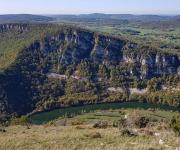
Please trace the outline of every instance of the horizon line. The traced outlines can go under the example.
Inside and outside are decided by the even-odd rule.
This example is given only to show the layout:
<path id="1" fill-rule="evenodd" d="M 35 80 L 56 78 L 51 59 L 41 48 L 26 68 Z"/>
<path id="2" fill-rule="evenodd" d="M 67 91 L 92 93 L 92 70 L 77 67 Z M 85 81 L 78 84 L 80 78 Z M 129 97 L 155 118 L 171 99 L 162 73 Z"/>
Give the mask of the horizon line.
<path id="1" fill-rule="evenodd" d="M 180 13 L 166 13 L 168 14 L 162 13 L 157 14 L 159 13 L 155 14 L 155 13 L 150 14 L 152 13 L 99 13 L 95 12 L 93 13 L 76 13 L 78 14 L 74 13 L 51 13 L 47 14 L 43 13 L 3 13 L 1 14 L 0 12 L 0 15 L 77 15 L 75 16 L 82 15 L 86 15 L 97 14 L 112 15 L 151 15 L 166 16 L 175 16 L 180 15 Z"/>

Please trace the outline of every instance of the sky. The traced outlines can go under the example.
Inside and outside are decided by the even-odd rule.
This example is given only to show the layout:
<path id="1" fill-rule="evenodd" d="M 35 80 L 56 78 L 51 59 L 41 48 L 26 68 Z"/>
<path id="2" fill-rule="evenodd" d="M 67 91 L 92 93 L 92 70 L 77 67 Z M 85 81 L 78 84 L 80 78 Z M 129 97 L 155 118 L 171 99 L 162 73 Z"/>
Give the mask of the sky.
<path id="1" fill-rule="evenodd" d="M 176 14 L 180 14 L 180 0 L 0 0 L 0 14 L 22 14 L 20 13 L 27 14 L 78 14 L 99 13 L 123 14 Z"/>

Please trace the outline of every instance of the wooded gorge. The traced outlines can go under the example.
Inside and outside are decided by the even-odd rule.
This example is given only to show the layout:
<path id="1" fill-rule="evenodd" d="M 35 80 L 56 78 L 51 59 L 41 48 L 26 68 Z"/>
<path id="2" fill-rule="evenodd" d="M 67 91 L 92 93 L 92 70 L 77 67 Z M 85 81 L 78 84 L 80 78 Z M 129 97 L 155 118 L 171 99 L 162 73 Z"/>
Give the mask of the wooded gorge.
<path id="1" fill-rule="evenodd" d="M 0 70 L 0 106 L 1 118 L 14 115 L 15 116 L 24 115 L 33 111 L 39 111 L 68 106 L 107 102 L 115 102 L 134 101 L 156 103 L 160 103 L 180 107 L 180 67 L 180 60 L 179 54 L 165 52 L 156 47 L 151 47 L 120 37 L 114 37 L 71 26 L 47 24 L 8 24 L 0 26 Z M 141 91 L 146 89 L 146 93 Z M 131 91 L 136 90 L 136 92 Z"/>

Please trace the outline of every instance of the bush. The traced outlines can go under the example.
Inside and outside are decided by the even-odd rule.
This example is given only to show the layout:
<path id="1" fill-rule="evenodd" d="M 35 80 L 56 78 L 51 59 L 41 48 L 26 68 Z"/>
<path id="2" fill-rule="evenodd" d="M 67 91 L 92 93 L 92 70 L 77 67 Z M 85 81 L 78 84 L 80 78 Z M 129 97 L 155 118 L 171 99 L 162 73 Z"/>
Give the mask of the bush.
<path id="1" fill-rule="evenodd" d="M 144 135 L 153 136 L 154 134 L 154 132 L 152 130 L 146 129 L 142 129 L 138 131 L 142 132 Z"/>
<path id="2" fill-rule="evenodd" d="M 180 136 L 180 115 L 178 116 L 175 117 L 175 116 L 171 119 L 170 126 L 177 135 Z"/>
<path id="3" fill-rule="evenodd" d="M 121 130 L 122 137 L 123 136 L 135 136 L 135 134 L 129 130 L 128 129 L 125 129 Z"/>
<path id="4" fill-rule="evenodd" d="M 85 136 L 87 137 L 94 138 L 101 138 L 102 137 L 100 133 L 99 132 L 95 132 L 95 133 L 86 134 Z"/>
<path id="5" fill-rule="evenodd" d="M 108 122 L 106 121 L 100 121 L 96 122 L 93 126 L 95 128 L 103 128 L 104 129 L 108 127 Z"/>
<path id="6" fill-rule="evenodd" d="M 127 119 L 123 118 L 120 118 L 118 121 L 118 127 L 121 128 L 126 128 L 128 126 L 127 123 Z"/>
<path id="7" fill-rule="evenodd" d="M 73 121 L 72 120 L 71 125 L 80 125 L 84 124 L 84 119 L 77 119 Z"/>
<path id="8" fill-rule="evenodd" d="M 6 132 L 6 130 L 1 128 L 0 127 L 0 132 Z"/>
<path id="9" fill-rule="evenodd" d="M 79 125 L 74 128 L 78 129 L 85 129 L 85 126 Z"/>
<path id="10" fill-rule="evenodd" d="M 119 124 L 119 122 L 117 121 L 113 121 L 113 127 L 116 127 L 117 128 Z"/>
<path id="11" fill-rule="evenodd" d="M 149 81 L 148 82 L 148 87 L 149 91 L 153 92 L 157 92 L 155 91 L 161 90 L 161 83 L 160 79 L 154 78 L 153 78 Z"/>
<path id="12" fill-rule="evenodd" d="M 5 126 L 5 127 L 9 125 L 10 121 L 10 116 L 3 114 L 1 115 L 0 116 L 0 124 L 1 126 Z"/>
<path id="13" fill-rule="evenodd" d="M 150 120 L 150 119 L 144 116 L 136 118 L 134 124 L 135 122 L 136 127 L 141 128 L 145 128 L 149 122 Z"/>
<path id="14" fill-rule="evenodd" d="M 29 126 L 31 123 L 31 121 L 29 117 L 25 116 L 21 116 L 20 118 L 13 118 L 11 121 L 11 125 L 16 125 Z"/>
<path id="15" fill-rule="evenodd" d="M 67 120 L 65 119 L 61 119 L 57 121 L 56 121 L 55 125 L 58 126 L 66 126 L 67 124 Z"/>

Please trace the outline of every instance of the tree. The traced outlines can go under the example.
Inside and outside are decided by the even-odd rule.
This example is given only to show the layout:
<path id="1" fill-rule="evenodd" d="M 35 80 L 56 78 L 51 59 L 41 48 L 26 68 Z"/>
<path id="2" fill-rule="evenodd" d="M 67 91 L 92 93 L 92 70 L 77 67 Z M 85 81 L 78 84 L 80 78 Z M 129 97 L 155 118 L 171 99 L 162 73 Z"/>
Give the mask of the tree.
<path id="1" fill-rule="evenodd" d="M 91 68 L 91 64 L 86 60 L 82 60 L 80 64 L 78 64 L 77 68 L 78 74 L 79 76 L 89 78 L 87 79 L 91 79 L 92 75 L 91 70 L 92 72 Z"/>
<path id="2" fill-rule="evenodd" d="M 107 79 L 109 75 L 108 74 L 108 70 L 105 65 L 99 65 L 98 72 L 98 76 L 103 79 Z"/>
<path id="3" fill-rule="evenodd" d="M 155 78 L 153 78 L 149 81 L 148 82 L 148 87 L 149 91 L 154 92 L 155 92 L 161 89 L 161 85 L 162 83 L 159 79 Z"/>

